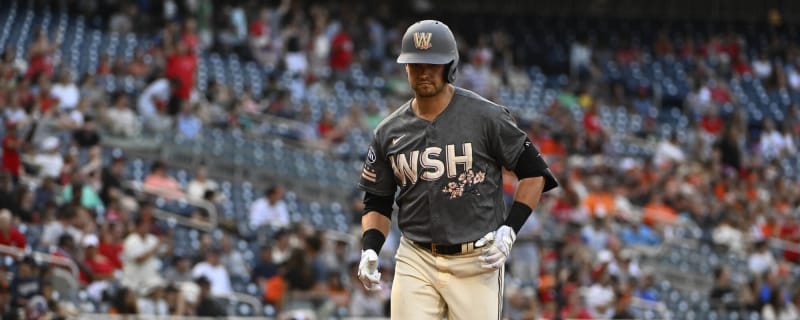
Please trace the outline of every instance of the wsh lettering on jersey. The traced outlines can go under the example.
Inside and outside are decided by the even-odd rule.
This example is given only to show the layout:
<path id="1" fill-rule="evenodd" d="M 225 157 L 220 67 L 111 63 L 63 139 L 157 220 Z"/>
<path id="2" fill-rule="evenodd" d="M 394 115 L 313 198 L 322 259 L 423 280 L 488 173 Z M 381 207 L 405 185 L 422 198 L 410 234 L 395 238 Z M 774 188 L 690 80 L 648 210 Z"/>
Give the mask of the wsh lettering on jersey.
<path id="1" fill-rule="evenodd" d="M 466 172 L 472 170 L 473 162 L 472 143 L 464 143 L 460 145 L 460 150 L 456 151 L 456 145 L 452 144 L 446 145 L 444 149 L 440 147 L 428 147 L 421 151 L 417 150 L 405 153 L 399 153 L 394 155 L 390 155 L 389 159 L 395 175 L 401 186 L 405 186 L 408 184 L 414 184 L 420 179 L 428 181 L 434 181 L 439 179 L 446 174 L 448 178 L 454 178 L 458 176 L 459 172 Z"/>

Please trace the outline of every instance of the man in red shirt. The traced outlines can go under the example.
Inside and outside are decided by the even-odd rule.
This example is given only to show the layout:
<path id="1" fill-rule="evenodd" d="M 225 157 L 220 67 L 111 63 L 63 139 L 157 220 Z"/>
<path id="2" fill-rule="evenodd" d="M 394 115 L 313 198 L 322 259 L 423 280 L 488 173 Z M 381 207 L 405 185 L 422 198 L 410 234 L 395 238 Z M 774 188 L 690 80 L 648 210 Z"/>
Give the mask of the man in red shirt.
<path id="1" fill-rule="evenodd" d="M 16 130 L 16 124 L 12 123 L 8 123 L 6 129 L 6 134 L 2 141 L 2 170 L 11 174 L 12 177 L 15 184 L 19 181 L 19 177 L 21 172 L 21 160 L 19 151 L 22 141 L 17 137 Z"/>
<path id="2" fill-rule="evenodd" d="M 81 272 L 81 282 L 85 284 L 112 279 L 114 275 L 115 268 L 112 262 L 107 258 L 98 252 L 99 240 L 97 236 L 93 234 L 85 236 L 82 242 L 84 249 L 84 259 L 83 263 L 91 274 L 90 275 L 85 272 Z"/>
<path id="3" fill-rule="evenodd" d="M 343 26 L 341 30 L 333 37 L 330 52 L 330 66 L 336 75 L 338 77 L 342 77 L 351 65 L 354 49 L 354 44 L 350 35 L 347 31 L 347 28 Z"/>
<path id="4" fill-rule="evenodd" d="M 179 110 L 180 102 L 189 100 L 192 88 L 193 88 L 195 79 L 195 73 L 197 65 L 197 57 L 188 47 L 183 41 L 178 41 L 175 46 L 175 50 L 168 55 L 166 62 L 166 78 L 177 80 L 178 85 L 173 92 L 173 96 L 168 111 L 170 115 L 176 115 Z"/>
<path id="5" fill-rule="evenodd" d="M 26 240 L 24 235 L 15 228 L 12 224 L 12 216 L 10 211 L 6 209 L 2 209 L 0 212 L 0 245 L 15 246 L 21 249 L 24 249 L 26 245 Z"/>

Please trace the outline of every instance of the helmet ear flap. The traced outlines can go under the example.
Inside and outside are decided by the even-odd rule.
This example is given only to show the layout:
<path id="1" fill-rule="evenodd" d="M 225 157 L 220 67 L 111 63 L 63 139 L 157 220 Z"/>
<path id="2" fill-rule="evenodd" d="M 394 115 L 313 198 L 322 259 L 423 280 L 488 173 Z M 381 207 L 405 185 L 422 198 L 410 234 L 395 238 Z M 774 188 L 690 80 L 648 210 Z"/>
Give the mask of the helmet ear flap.
<path id="1" fill-rule="evenodd" d="M 457 49 L 454 55 L 453 59 L 447 66 L 445 69 L 446 71 L 446 80 L 450 83 L 454 83 L 456 79 L 456 75 L 457 67 L 459 63 L 459 55 Z"/>
<path id="2" fill-rule="evenodd" d="M 447 64 L 445 68 L 444 67 L 444 72 L 445 80 L 449 83 L 454 83 L 456 79 L 456 68 L 458 63 L 458 59 L 456 56 L 456 59 Z"/>

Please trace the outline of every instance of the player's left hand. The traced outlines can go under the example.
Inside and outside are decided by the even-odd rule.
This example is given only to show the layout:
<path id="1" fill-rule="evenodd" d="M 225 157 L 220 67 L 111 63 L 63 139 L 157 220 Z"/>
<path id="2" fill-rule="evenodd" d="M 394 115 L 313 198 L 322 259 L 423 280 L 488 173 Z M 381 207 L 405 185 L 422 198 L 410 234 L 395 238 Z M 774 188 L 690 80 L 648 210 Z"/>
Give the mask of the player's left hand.
<path id="1" fill-rule="evenodd" d="M 493 232 L 487 234 L 475 243 L 475 248 L 482 248 L 483 254 L 480 258 L 482 262 L 482 267 L 488 269 L 498 269 L 504 265 L 506 260 L 510 253 L 513 244 L 516 238 L 516 235 L 513 229 L 509 226 L 503 225 Z"/>
<path id="2" fill-rule="evenodd" d="M 373 249 L 363 250 L 359 266 L 357 276 L 367 290 L 373 291 L 374 290 L 379 290 L 382 288 L 380 284 L 381 273 L 378 270 L 378 257 L 376 252 Z"/>

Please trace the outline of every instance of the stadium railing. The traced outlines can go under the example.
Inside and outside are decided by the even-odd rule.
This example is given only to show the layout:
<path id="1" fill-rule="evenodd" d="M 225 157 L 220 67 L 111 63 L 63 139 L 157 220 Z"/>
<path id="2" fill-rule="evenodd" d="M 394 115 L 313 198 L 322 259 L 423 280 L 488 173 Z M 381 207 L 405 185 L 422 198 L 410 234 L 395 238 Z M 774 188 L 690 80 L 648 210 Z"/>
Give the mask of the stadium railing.
<path id="1" fill-rule="evenodd" d="M 31 255 L 37 262 L 50 264 L 67 268 L 75 279 L 78 279 L 79 275 L 79 269 L 76 263 L 67 258 L 46 253 L 37 251 L 28 251 L 12 246 L 4 245 L 0 245 L 0 255 L 7 255 L 16 258 L 20 258 L 27 255 Z"/>
<path id="2" fill-rule="evenodd" d="M 185 198 L 175 199 L 175 201 L 180 201 L 194 207 L 202 208 L 208 212 L 208 222 L 199 221 L 195 221 L 190 218 L 174 213 L 159 209 L 155 210 L 157 216 L 166 219 L 175 219 L 175 222 L 190 227 L 207 231 L 213 230 L 217 227 L 219 219 L 217 209 L 213 204 L 208 202 Z M 139 181 L 126 181 L 125 185 L 141 197 L 149 197 L 158 198 L 163 196 L 156 190 L 149 189 Z"/>

